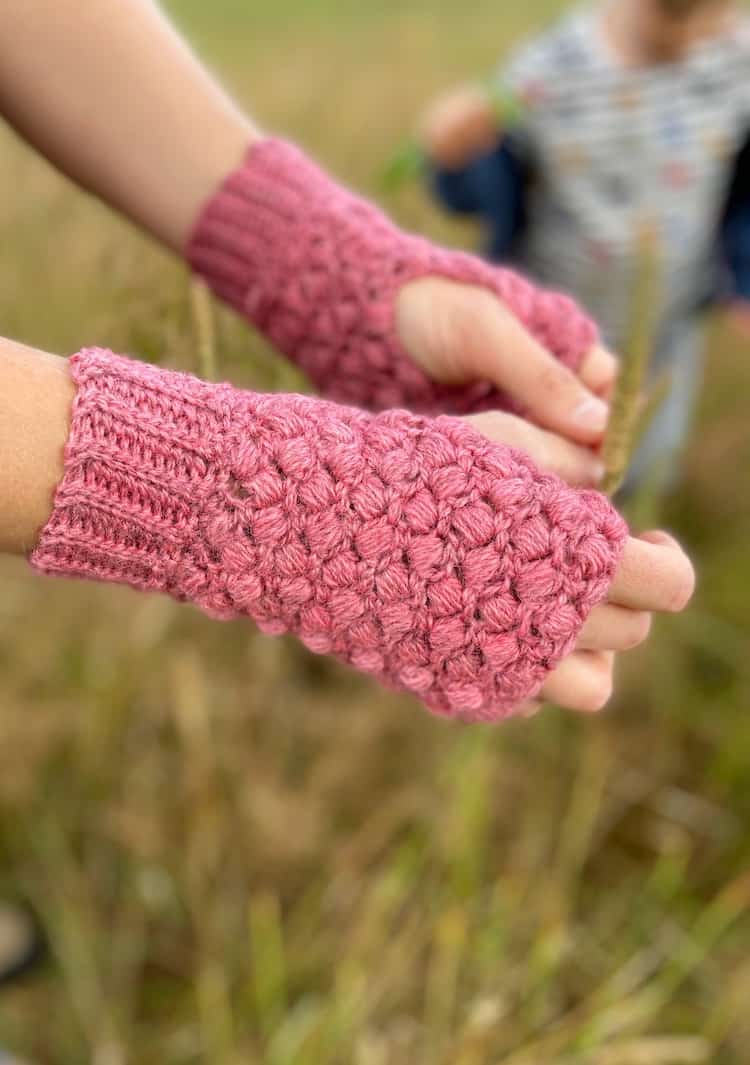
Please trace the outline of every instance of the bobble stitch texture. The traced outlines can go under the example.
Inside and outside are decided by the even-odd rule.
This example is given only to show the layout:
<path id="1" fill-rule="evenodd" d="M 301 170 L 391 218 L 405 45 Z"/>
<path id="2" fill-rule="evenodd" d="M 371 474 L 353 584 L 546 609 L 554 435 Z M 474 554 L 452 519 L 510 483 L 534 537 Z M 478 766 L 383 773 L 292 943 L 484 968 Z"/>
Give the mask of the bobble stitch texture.
<path id="1" fill-rule="evenodd" d="M 221 297 L 257 326 L 277 348 L 297 363 L 324 396 L 377 411 L 401 406 L 427 413 L 468 413 L 486 409 L 511 408 L 512 404 L 487 381 L 459 387 L 436 384 L 412 361 L 396 334 L 394 311 L 398 290 L 409 281 L 428 276 L 475 284 L 495 293 L 537 340 L 573 370 L 598 338 L 596 327 L 567 296 L 539 289 L 515 272 L 493 266 L 465 253 L 442 250 L 423 239 L 400 231 L 379 209 L 336 184 L 294 146 L 273 138 L 254 144 L 240 168 L 230 175 L 204 208 L 186 251 L 191 265 Z"/>
<path id="2" fill-rule="evenodd" d="M 414 693 L 435 713 L 475 720 L 497 720 L 538 691 L 546 675 L 571 648 L 590 609 L 605 598 L 626 533 L 625 524 L 601 494 L 570 489 L 553 476 L 542 475 L 522 453 L 488 442 L 469 425 L 452 417 L 425 418 L 402 410 L 376 415 L 301 395 L 257 395 L 134 362 L 99 349 L 87 349 L 70 360 L 77 391 L 63 475 L 51 517 L 32 556 L 32 565 L 43 572 L 120 582 L 190 600 L 217 618 L 250 616 L 268 633 L 295 632 L 313 652 L 329 653 L 399 689 Z"/>

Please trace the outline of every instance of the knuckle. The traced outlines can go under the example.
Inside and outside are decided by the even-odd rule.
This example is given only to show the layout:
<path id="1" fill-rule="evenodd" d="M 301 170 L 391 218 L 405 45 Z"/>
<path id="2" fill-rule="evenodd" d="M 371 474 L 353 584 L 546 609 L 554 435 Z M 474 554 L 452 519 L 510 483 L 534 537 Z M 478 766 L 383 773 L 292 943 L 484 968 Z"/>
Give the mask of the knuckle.
<path id="1" fill-rule="evenodd" d="M 562 399 L 567 397 L 579 389 L 573 375 L 548 355 L 539 365 L 536 377 L 536 384 L 539 391 L 547 400 L 551 397 Z"/>

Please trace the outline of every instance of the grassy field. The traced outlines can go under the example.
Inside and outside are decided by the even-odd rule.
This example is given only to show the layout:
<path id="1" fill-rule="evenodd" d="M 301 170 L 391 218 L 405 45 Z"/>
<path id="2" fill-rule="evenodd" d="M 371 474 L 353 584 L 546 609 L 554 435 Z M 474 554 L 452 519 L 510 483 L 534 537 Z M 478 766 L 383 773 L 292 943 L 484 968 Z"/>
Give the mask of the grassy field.
<path id="1" fill-rule="evenodd" d="M 415 706 L 287 642 L 262 637 L 246 624 L 215 624 L 190 609 L 122 590 L 35 579 L 17 562 L 0 564 L 0 894 L 30 899 L 48 930 L 51 956 L 40 974 L 0 996 L 0 1041 L 39 1065 L 738 1065 L 750 1059 L 750 656 L 748 595 L 750 519 L 747 351 L 717 323 L 711 364 L 684 488 L 669 506 L 667 521 L 693 549 L 702 580 L 692 612 L 659 624 L 651 644 L 625 664 L 618 700 L 598 721 L 579 721 L 552 709 L 531 722 L 469 729 L 432 720 Z M 173 0 L 174 15 L 262 121 L 300 138 L 337 172 L 373 192 L 380 169 L 435 89 L 490 65 L 514 36 L 556 7 L 551 3 L 439 5 L 422 0 L 275 0 Z M 0 333 L 63 352 L 94 341 L 182 368 L 198 369 L 186 274 L 157 248 L 75 191 L 3 131 L 0 136 Z M 218 316 L 221 375 L 254 387 L 292 387 L 298 378 L 224 311 Z M 404 190 L 390 206 L 400 220 L 448 241 L 467 242 L 474 234 L 442 221 L 417 190 Z"/>

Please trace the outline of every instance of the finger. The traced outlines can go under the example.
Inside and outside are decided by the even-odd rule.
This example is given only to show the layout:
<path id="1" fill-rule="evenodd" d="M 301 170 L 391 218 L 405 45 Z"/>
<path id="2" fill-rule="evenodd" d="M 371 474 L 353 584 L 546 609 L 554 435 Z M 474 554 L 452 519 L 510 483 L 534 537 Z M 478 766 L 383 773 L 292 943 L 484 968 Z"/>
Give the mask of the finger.
<path id="1" fill-rule="evenodd" d="M 649 530 L 639 534 L 638 539 L 648 543 L 671 547 L 681 551 L 683 550 L 678 540 L 665 530 Z"/>
<path id="2" fill-rule="evenodd" d="M 584 357 L 578 369 L 578 376 L 582 383 L 591 391 L 601 397 L 607 398 L 611 395 L 618 372 L 618 362 L 615 356 L 606 349 L 600 346 L 594 346 Z"/>
<path id="3" fill-rule="evenodd" d="M 477 297 L 486 296 L 482 301 L 472 301 L 471 318 L 462 332 L 462 338 L 468 349 L 466 355 L 478 375 L 491 381 L 521 404 L 530 418 L 539 425 L 583 444 L 594 444 L 601 440 L 609 413 L 607 404 L 587 388 L 574 373 L 561 364 L 531 336 L 520 323 L 494 296 L 477 292 Z"/>
<path id="4" fill-rule="evenodd" d="M 575 648 L 579 650 L 599 650 L 626 651 L 638 646 L 646 640 L 650 630 L 652 617 L 650 613 L 643 611 L 636 611 L 609 604 L 602 604 L 591 612 L 580 633 Z"/>
<path id="5" fill-rule="evenodd" d="M 648 533 L 639 539 L 629 538 L 609 592 L 608 602 L 634 610 L 677 612 L 685 608 L 691 598 L 695 585 L 695 574 L 691 563 L 677 542 L 664 533 Z"/>
<path id="6" fill-rule="evenodd" d="M 532 700 L 525 703 L 515 712 L 514 716 L 529 719 L 534 717 L 542 710 L 544 703 L 539 700 Z"/>
<path id="7" fill-rule="evenodd" d="M 604 466 L 600 458 L 590 449 L 574 444 L 562 437 L 542 429 L 521 418 L 501 412 L 486 412 L 468 417 L 464 419 L 470 423 L 489 440 L 518 448 L 528 454 L 541 469 L 559 476 L 569 484 L 578 487 L 595 487 L 600 484 L 604 473 Z"/>
<path id="8" fill-rule="evenodd" d="M 612 653 L 581 651 L 572 654 L 565 659 L 549 677 L 542 689 L 544 698 L 566 708 L 583 713 L 597 713 L 604 707 L 611 697 L 613 688 L 613 669 L 614 657 Z"/>

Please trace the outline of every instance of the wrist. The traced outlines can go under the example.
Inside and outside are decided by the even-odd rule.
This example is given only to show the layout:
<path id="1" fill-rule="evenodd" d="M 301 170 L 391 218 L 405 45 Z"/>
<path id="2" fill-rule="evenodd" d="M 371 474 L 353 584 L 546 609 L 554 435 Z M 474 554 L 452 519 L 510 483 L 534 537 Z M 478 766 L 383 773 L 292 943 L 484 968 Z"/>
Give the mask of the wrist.
<path id="1" fill-rule="evenodd" d="M 224 477 L 224 436 L 230 417 L 226 386 L 207 384 L 189 375 L 160 369 L 95 348 L 80 351 L 70 359 L 72 377 L 77 389 L 70 432 L 65 451 L 65 472 L 55 492 L 54 511 L 44 525 L 30 562 L 40 571 L 125 583 L 137 588 L 164 592 L 200 601 L 211 566 L 200 546 L 206 499 Z"/>
<path id="2" fill-rule="evenodd" d="M 4 416 L 0 420 L 0 452 L 4 457 L 0 478 L 0 552 L 26 555 L 32 548 L 52 510 L 55 489 L 62 476 L 64 452 L 69 430 L 75 390 L 66 359 L 61 358 L 6 341 L 0 341 L 0 377 Z"/>

